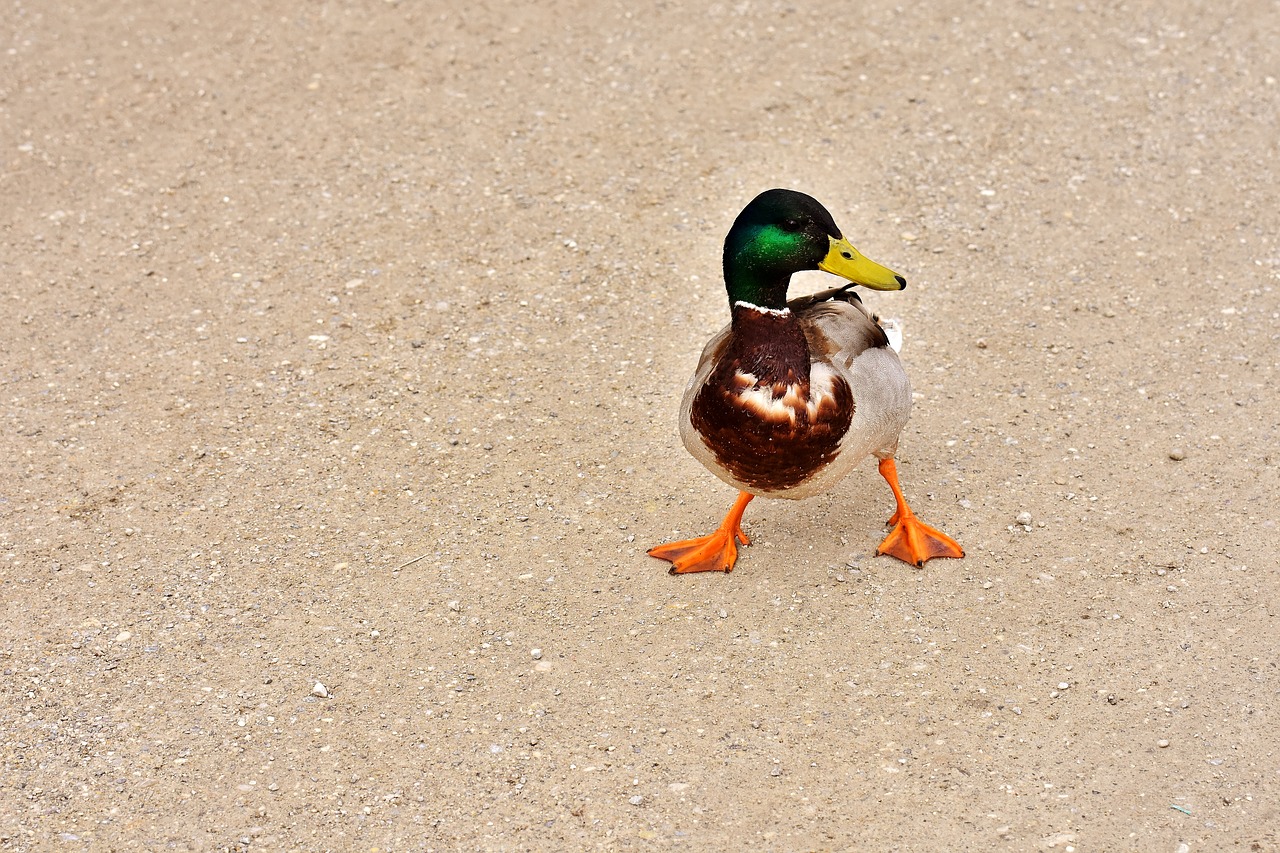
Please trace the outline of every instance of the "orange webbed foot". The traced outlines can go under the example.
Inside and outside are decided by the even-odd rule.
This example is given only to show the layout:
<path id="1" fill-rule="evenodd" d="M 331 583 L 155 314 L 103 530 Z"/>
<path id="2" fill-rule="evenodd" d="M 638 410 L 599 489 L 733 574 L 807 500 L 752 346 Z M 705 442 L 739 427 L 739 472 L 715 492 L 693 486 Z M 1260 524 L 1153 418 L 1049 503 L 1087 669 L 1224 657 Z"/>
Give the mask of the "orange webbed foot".
<path id="1" fill-rule="evenodd" d="M 889 555 L 921 568 L 927 560 L 937 557 L 964 558 L 963 549 L 950 537 L 941 531 L 921 521 L 913 515 L 897 520 L 893 529 L 877 549 L 877 554 Z"/>
<path id="2" fill-rule="evenodd" d="M 879 462 L 879 470 L 893 492 L 897 505 L 897 509 L 887 523 L 893 528 L 877 549 L 877 554 L 890 555 L 917 567 L 922 567 L 926 561 L 935 557 L 964 558 L 964 552 L 957 542 L 941 531 L 919 520 L 907 504 L 898 482 L 894 460 L 890 458 Z"/>
<path id="3" fill-rule="evenodd" d="M 753 496 L 744 492 L 739 497 L 719 528 L 710 535 L 656 546 L 648 551 L 649 555 L 673 563 L 668 573 L 677 574 L 710 571 L 731 572 L 737 558 L 737 544 L 750 545 L 751 541 L 740 525 L 742 514 Z"/>
<path id="4" fill-rule="evenodd" d="M 707 536 L 664 544 L 648 550 L 649 555 L 673 563 L 668 573 L 677 574 L 710 571 L 731 572 L 737 558 L 737 549 L 734 535 L 718 529 L 716 532 Z"/>

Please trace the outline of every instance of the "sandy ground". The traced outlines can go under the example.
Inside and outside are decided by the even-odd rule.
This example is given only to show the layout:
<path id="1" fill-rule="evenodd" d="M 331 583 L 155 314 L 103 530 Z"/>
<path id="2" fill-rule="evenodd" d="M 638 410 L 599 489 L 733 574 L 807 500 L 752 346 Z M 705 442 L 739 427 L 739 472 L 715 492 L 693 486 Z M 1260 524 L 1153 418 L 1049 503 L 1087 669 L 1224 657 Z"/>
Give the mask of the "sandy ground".
<path id="1" fill-rule="evenodd" d="M 0 669 L 0 849 L 779 850 L 1275 850 L 1279 846 L 1277 361 L 1280 308 L 1280 7 L 1274 2 L 815 4 L 472 3 L 464 16 L 437 2 L 313 3 L 17 3 L 0 10 L 0 401 Z M 677 400 L 703 342 L 728 318 L 718 261 L 724 234 L 742 204 L 771 185 L 815 194 L 863 251 L 909 277 L 907 291 L 866 297 L 874 309 L 902 319 L 917 401 L 899 466 L 918 513 L 960 539 L 970 556 L 917 569 L 873 555 L 893 502 L 870 461 L 832 493 L 804 502 L 755 502 L 745 521 L 755 541 L 732 574 L 671 578 L 645 548 L 717 524 L 734 495 L 683 451 L 674 428 Z"/>

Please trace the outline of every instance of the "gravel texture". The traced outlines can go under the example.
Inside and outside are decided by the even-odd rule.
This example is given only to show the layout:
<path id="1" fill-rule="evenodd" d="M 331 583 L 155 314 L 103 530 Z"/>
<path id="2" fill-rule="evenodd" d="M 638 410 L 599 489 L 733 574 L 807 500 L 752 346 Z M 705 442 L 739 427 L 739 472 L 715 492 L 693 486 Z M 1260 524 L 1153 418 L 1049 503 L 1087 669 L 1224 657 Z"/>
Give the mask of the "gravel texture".
<path id="1" fill-rule="evenodd" d="M 1276 648 L 1280 310 L 1280 7 L 1275 3 L 660 3 L 373 3 L 16 3 L 0 9 L 0 613 L 0 849 L 788 850 L 1259 850 L 1280 847 Z M 916 569 L 874 554 L 893 500 L 869 461 L 832 493 L 803 502 L 753 502 L 744 524 L 754 541 L 732 574 L 671 577 L 644 549 L 718 524 L 734 495 L 685 453 L 674 430 L 677 402 L 702 345 L 728 317 L 718 264 L 723 236 L 745 201 L 771 185 L 798 188 L 822 199 L 857 247 L 908 277 L 907 291 L 867 295 L 871 308 L 901 321 L 917 399 L 898 465 L 916 513 L 959 539 L 969 557 Z"/>

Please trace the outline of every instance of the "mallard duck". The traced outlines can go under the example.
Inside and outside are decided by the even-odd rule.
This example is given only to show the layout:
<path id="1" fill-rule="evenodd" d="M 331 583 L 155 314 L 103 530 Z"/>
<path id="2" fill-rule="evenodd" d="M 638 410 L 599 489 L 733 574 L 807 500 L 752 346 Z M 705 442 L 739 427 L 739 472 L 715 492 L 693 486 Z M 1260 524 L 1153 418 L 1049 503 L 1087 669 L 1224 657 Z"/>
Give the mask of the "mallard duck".
<path id="1" fill-rule="evenodd" d="M 920 521 L 908 506 L 898 482 L 894 458 L 901 432 L 908 420 L 912 397 L 907 376 L 883 329 L 852 289 L 856 284 L 887 292 L 905 288 L 905 278 L 863 256 L 842 234 L 827 210 L 814 198 L 796 191 L 772 188 L 756 197 L 738 216 L 726 238 L 722 262 L 732 321 L 707 344 L 683 398 L 679 429 L 687 450 L 714 474 L 741 492 L 719 528 L 709 536 L 659 545 L 647 553 L 672 563 L 671 573 L 732 570 L 737 558 L 737 544 L 751 544 L 740 523 L 748 503 L 755 497 L 800 499 L 828 491 L 865 457 L 874 455 L 897 503 L 889 533 L 877 550 L 919 567 L 933 557 L 964 557 L 963 549 L 946 534 Z M 785 298 L 793 272 L 821 269 L 847 280 L 851 284 L 789 301 Z"/>

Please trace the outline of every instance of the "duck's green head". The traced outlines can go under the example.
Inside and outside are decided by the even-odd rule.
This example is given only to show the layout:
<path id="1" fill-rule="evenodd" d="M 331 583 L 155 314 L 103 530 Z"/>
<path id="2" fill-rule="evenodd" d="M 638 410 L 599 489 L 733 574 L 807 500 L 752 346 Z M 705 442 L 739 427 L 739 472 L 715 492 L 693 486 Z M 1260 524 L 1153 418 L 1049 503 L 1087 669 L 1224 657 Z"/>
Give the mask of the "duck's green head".
<path id="1" fill-rule="evenodd" d="M 792 274 L 804 270 L 822 269 L 858 284 L 880 290 L 901 290 L 907 285 L 903 277 L 865 257 L 846 240 L 826 209 L 812 197 L 793 190 L 771 189 L 760 194 L 742 210 L 726 238 L 723 265 L 730 305 L 740 301 L 764 308 L 780 309 L 785 307 L 787 288 Z"/>

